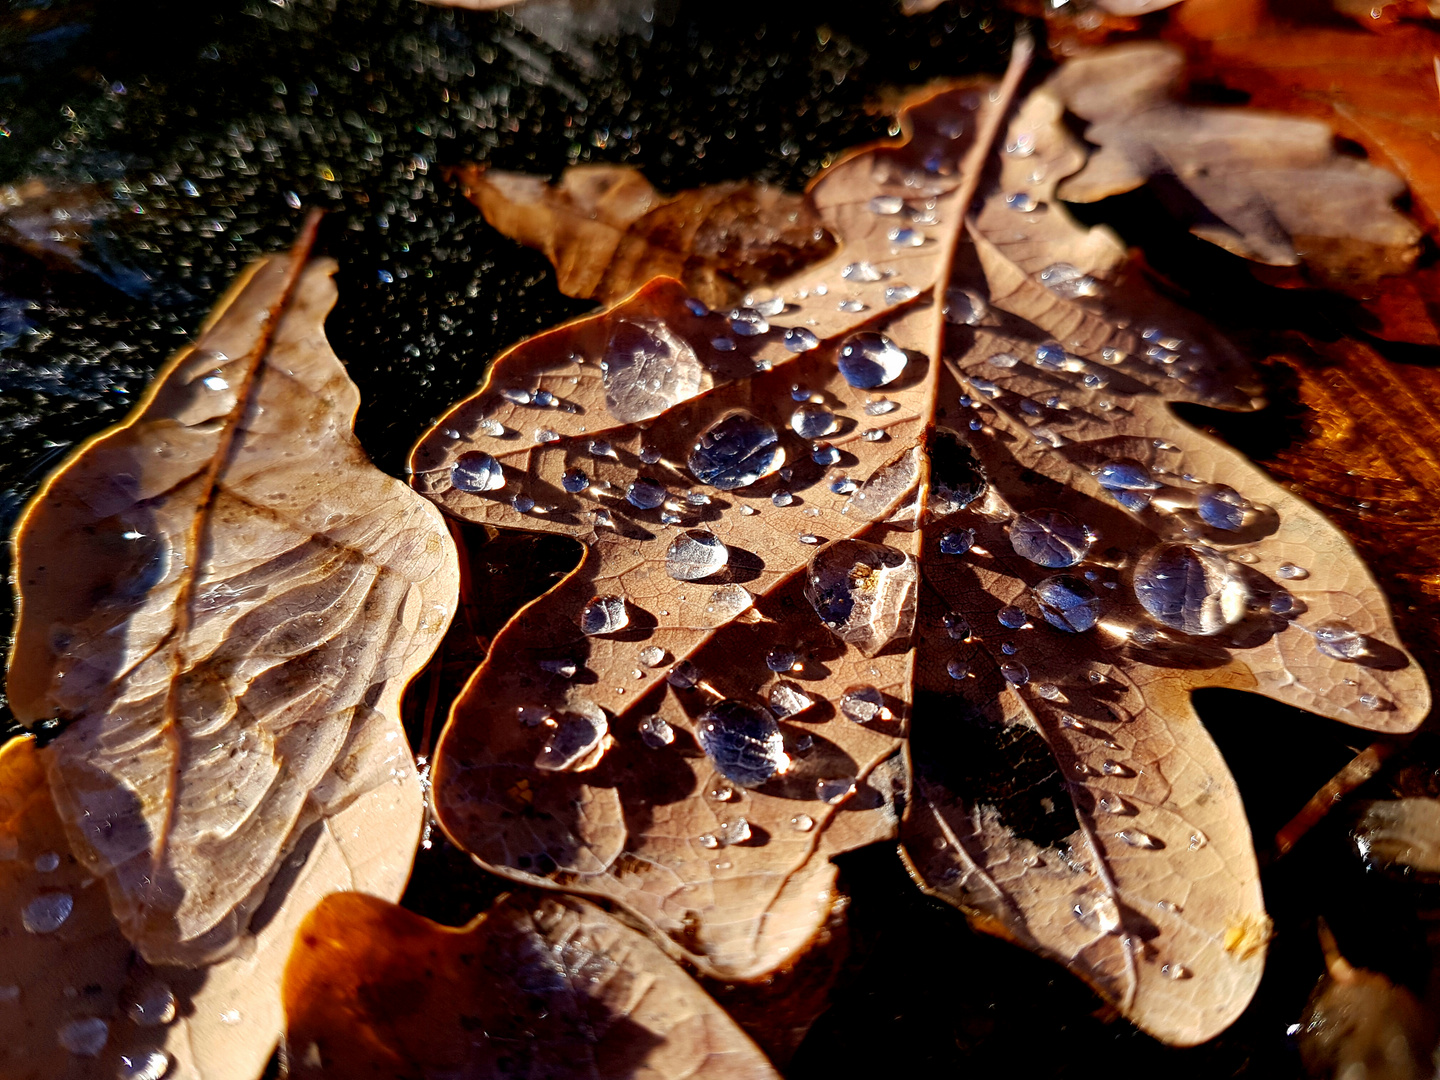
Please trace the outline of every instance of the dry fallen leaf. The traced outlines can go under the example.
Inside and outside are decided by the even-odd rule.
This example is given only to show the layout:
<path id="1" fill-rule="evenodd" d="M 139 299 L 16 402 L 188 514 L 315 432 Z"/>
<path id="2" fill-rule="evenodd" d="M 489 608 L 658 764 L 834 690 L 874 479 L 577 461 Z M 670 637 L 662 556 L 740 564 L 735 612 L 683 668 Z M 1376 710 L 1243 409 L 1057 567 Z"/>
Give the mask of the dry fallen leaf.
<path id="1" fill-rule="evenodd" d="M 908 730 L 916 773 L 903 833 L 917 877 L 983 925 L 1071 966 L 1149 1032 L 1174 1043 L 1197 1043 L 1227 1026 L 1254 993 L 1268 933 L 1251 839 L 1233 779 L 1187 701 L 1196 686 L 1240 686 L 1379 732 L 1413 729 L 1429 706 L 1424 678 L 1400 648 L 1381 594 L 1338 531 L 1231 450 L 1176 421 L 1166 400 L 1251 408 L 1251 376 L 1230 345 L 1127 273 L 1123 248 L 1108 231 L 1080 229 L 1055 202 L 1054 184 L 1084 162 L 1055 98 L 1040 90 L 1015 110 L 994 149 L 956 89 L 910 106 L 908 144 L 856 154 L 817 179 L 809 196 L 842 246 L 836 257 L 724 316 L 687 306 L 678 283 L 657 280 L 612 309 L 530 340 L 498 358 L 483 390 L 442 419 L 412 457 L 417 486 L 458 516 L 502 526 L 561 532 L 588 544 L 582 567 L 509 623 L 456 707 L 436 758 L 436 808 L 447 832 L 497 873 L 621 900 L 706 971 L 751 980 L 796 955 L 824 913 L 832 853 L 891 834 L 881 769 Z M 981 95 L 981 128 L 1009 104 L 1009 87 Z M 963 237 L 958 226 L 974 183 L 981 195 Z"/>
<path id="2" fill-rule="evenodd" d="M 1194 234 L 1246 258 L 1284 267 L 1302 262 L 1332 282 L 1367 282 L 1408 269 L 1419 253 L 1420 230 L 1393 207 L 1406 188 L 1398 177 L 1382 169 L 1336 152 L 1332 130 L 1323 123 L 1241 109 L 1184 105 L 1172 96 L 1186 66 L 1179 48 L 1154 41 L 1114 46 L 1067 63 L 1046 84 L 1071 112 L 1088 122 L 1084 138 L 1098 147 L 1080 171 L 1060 184 L 1059 196 L 1073 202 L 1091 202 L 1135 189 L 1147 181 Z"/>
<path id="3" fill-rule="evenodd" d="M 284 978 L 289 1076 L 303 1078 L 499 1078 L 630 1077 L 659 1080 L 777 1080 L 778 1076 L 757 1048 L 722 1010 L 657 946 L 585 900 L 522 891 L 508 896 L 465 928 L 446 927 L 370 896 L 343 892 L 326 898 L 302 925 Z"/>
<path id="4" fill-rule="evenodd" d="M 479 207 L 489 223 L 507 236 L 543 251 L 556 268 L 559 288 L 568 295 L 610 303 L 625 297 L 652 278 L 663 276 L 682 280 L 692 296 L 713 307 L 737 303 L 749 288 L 790 275 L 833 254 L 836 240 L 824 231 L 812 206 L 798 196 L 765 184 L 730 182 L 664 197 L 635 169 L 609 165 L 587 165 L 569 167 L 554 187 L 538 177 L 471 166 L 458 170 L 462 190 Z"/>
<path id="5" fill-rule="evenodd" d="M 308 259 L 313 223 L 292 254 L 258 261 L 233 286 L 195 343 L 172 359 L 128 418 L 79 448 L 28 505 L 15 534 L 19 618 L 8 673 L 9 700 L 26 725 L 58 717 L 65 731 L 41 752 L 71 847 L 86 870 L 104 879 L 121 931 L 151 964 L 200 966 L 245 949 L 270 918 L 358 878 L 387 896 L 396 894 L 406 879 L 421 819 L 420 785 L 397 717 L 400 691 L 440 639 L 455 601 L 457 570 L 453 544 L 436 510 L 369 464 L 350 430 L 359 394 L 325 340 L 323 322 L 334 302 L 333 261 Z"/>

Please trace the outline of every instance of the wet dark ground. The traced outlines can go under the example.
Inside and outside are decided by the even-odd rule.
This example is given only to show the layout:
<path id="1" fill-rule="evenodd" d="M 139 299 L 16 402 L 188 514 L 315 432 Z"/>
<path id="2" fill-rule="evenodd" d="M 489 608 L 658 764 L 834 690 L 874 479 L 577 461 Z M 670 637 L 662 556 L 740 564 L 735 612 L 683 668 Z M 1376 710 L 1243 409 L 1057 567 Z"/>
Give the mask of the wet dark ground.
<path id="1" fill-rule="evenodd" d="M 188 339 L 236 270 L 255 255 L 285 246 L 308 206 L 328 208 L 321 248 L 339 261 L 339 302 L 326 330 L 365 396 L 356 429 L 379 466 L 398 475 L 409 446 L 440 410 L 476 386 L 488 359 L 506 345 L 589 307 L 560 295 L 544 258 L 497 235 L 444 180 L 444 166 L 470 160 L 551 175 L 573 161 L 634 162 L 666 190 L 744 176 L 800 187 L 836 151 L 886 132 L 887 119 L 864 108 L 883 88 L 1003 66 L 1012 17 L 983 3 L 945 4 L 934 14 L 906 20 L 893 4 L 659 3 L 646 17 L 637 7 L 618 30 L 561 51 L 551 25 L 429 7 L 406 0 L 223 0 L 203 3 L 12 0 L 0 15 L 0 185 L 38 176 L 54 184 L 92 186 L 109 216 L 93 228 L 83 267 L 0 247 L 0 521 L 7 529 L 28 495 L 74 443 L 121 418 L 165 356 Z M 1351 960 L 1421 988 L 1429 968 L 1418 909 L 1434 901 L 1417 886 L 1367 872 L 1348 846 L 1342 823 L 1329 823 L 1265 873 L 1266 903 L 1278 927 L 1263 986 L 1244 1018 L 1203 1048 L 1172 1050 L 1103 1015 L 1097 998 L 1058 967 L 968 929 L 959 913 L 918 893 L 891 848 L 870 848 L 843 858 L 854 952 L 824 1013 L 785 1072 L 791 1077 L 936 1076 L 1283 1078 L 1301 1073 L 1288 1035 L 1321 968 L 1315 917 L 1329 920 Z M 1257 838 L 1269 837 L 1363 742 L 1363 735 L 1251 696 L 1210 691 L 1196 703 L 1240 782 Z M 1166 233 L 1143 204 L 1119 202 L 1102 209 L 1218 316 L 1305 319 L 1247 285 L 1207 288 L 1214 278 L 1251 281 L 1229 258 Z M 406 904 L 454 924 L 482 909 L 499 885 L 440 843 L 421 856 Z M 538 547 L 504 555 L 534 589 L 563 567 L 563 552 Z M 1284 395 L 1269 418 L 1226 430 L 1240 440 L 1285 438 Z"/>

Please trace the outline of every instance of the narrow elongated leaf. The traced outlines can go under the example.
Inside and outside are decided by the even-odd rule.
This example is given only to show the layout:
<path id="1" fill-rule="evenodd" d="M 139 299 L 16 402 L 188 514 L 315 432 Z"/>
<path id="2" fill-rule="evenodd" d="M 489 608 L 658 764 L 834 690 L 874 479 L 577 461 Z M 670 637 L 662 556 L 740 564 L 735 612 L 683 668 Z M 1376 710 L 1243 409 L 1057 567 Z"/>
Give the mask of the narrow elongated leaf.
<path id="1" fill-rule="evenodd" d="M 308 260 L 308 235 L 291 255 L 254 263 L 221 304 L 195 345 L 173 359 L 129 418 L 81 447 L 35 496 L 15 532 L 20 618 L 7 675 L 11 705 L 24 723 L 58 717 L 66 729 L 42 754 L 72 849 L 89 872 L 104 879 L 122 931 L 150 963 L 200 965 L 233 952 L 247 940 L 267 896 L 283 903 L 282 867 L 316 829 L 335 829 L 341 810 L 372 795 L 386 807 L 360 842 L 340 841 L 352 866 L 373 861 L 379 887 L 391 894 L 404 883 L 420 823 L 420 785 L 398 721 L 399 692 L 435 646 L 448 622 L 458 583 L 454 547 L 435 509 L 369 464 L 350 431 L 359 395 L 324 339 L 323 321 L 334 301 L 333 262 Z M 323 850 L 312 847 L 303 860 L 309 874 Z"/>
<path id="2" fill-rule="evenodd" d="M 499 525 L 566 532 L 588 544 L 581 569 L 507 625 L 451 717 L 436 763 L 437 810 L 450 835 L 502 874 L 620 899 L 706 969 L 751 978 L 803 948 L 833 852 L 889 834 L 879 767 L 907 733 L 914 774 L 902 833 L 917 880 L 995 931 L 1068 965 L 1149 1032 L 1178 1044 L 1208 1039 L 1243 1009 L 1260 977 L 1267 931 L 1251 837 L 1233 778 L 1187 701 L 1197 686 L 1244 687 L 1377 732 L 1411 730 L 1429 709 L 1424 677 L 1400 647 L 1381 592 L 1337 530 L 1231 450 L 1175 420 L 1168 399 L 1245 409 L 1259 404 L 1246 361 L 1200 321 L 1134 279 L 1116 237 L 1077 226 L 1055 202 L 1055 185 L 1086 160 L 1063 126 L 1061 102 L 1039 90 L 1011 113 L 1005 87 L 980 96 L 1010 113 L 998 140 L 956 160 L 937 136 L 972 126 L 963 89 L 912 106 L 910 143 L 854 156 L 817 180 L 810 195 L 843 245 L 834 261 L 775 287 L 776 304 L 719 316 L 686 306 L 676 284 L 660 280 L 604 313 L 530 340 L 498 359 L 485 389 L 450 413 L 415 451 L 416 483 L 453 513 Z M 858 301 L 860 322 L 835 319 Z"/>
<path id="3" fill-rule="evenodd" d="M 302 926 L 284 979 L 290 1076 L 303 1078 L 494 1078 L 639 1077 L 655 1080 L 775 1080 L 778 1076 L 752 1042 L 684 972 L 644 937 L 586 901 L 523 891 L 510 895 L 465 928 L 446 927 L 369 896 L 345 892 L 323 900 Z"/>

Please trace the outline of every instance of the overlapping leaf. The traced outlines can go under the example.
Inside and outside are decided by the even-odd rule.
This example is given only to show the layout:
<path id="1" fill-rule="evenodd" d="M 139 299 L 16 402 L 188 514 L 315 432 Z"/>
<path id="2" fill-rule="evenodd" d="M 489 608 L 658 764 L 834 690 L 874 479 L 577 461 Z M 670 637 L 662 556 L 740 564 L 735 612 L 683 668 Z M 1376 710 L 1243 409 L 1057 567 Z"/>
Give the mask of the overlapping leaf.
<path id="1" fill-rule="evenodd" d="M 713 1000 L 655 945 L 587 901 L 523 891 L 508 896 L 464 929 L 447 928 L 370 896 L 348 893 L 327 897 L 302 925 L 285 977 L 289 1075 L 304 1078 L 447 1077 L 641 1077 L 656 1080 L 774 1080 L 777 1076 L 763 1055 Z"/>
<path id="2" fill-rule="evenodd" d="M 1106 231 L 1079 229 L 1054 201 L 1055 184 L 1084 163 L 1054 97 L 1040 90 L 1011 114 L 1007 86 L 980 96 L 980 123 L 958 89 L 909 107 L 910 141 L 850 157 L 818 180 L 809 196 L 842 246 L 835 258 L 727 315 L 689 308 L 678 284 L 659 280 L 607 311 L 528 341 L 497 360 L 485 388 L 442 420 L 413 455 L 417 485 L 456 515 L 497 525 L 563 532 L 587 543 L 582 567 L 509 623 L 453 712 L 436 761 L 436 808 L 449 834 L 500 874 L 619 899 L 704 970 L 751 979 L 795 956 L 824 910 L 832 853 L 891 834 L 886 769 L 907 732 L 916 771 L 902 832 L 917 878 L 985 926 L 1069 965 L 1153 1034 L 1183 1044 L 1210 1037 L 1241 1011 L 1259 979 L 1267 930 L 1251 839 L 1233 779 L 1187 702 L 1198 685 L 1245 687 L 1375 731 L 1410 730 L 1429 708 L 1424 678 L 1400 648 L 1381 594 L 1341 536 L 1308 507 L 1224 447 L 1174 420 L 1167 399 L 1245 409 L 1254 395 L 1245 362 L 1197 320 L 1127 276 L 1123 249 Z M 773 427 L 788 471 L 726 459 L 748 484 L 707 483 L 716 453 Z M 854 332 L 881 333 L 908 351 L 903 373 L 867 394 L 853 360 L 876 346 Z M 994 109 L 1010 114 L 995 146 L 968 140 Z M 729 559 L 713 576 L 693 581 L 714 556 L 718 539 Z M 742 716 L 760 742 L 726 742 Z M 753 717 L 766 704 L 781 717 L 777 734 Z M 980 193 L 967 229 L 956 228 L 975 184 Z"/>
<path id="3" fill-rule="evenodd" d="M 289 929 L 317 898 L 340 887 L 397 895 L 407 877 L 421 820 L 419 781 L 397 716 L 400 691 L 444 633 L 458 586 L 454 547 L 436 510 L 369 464 L 350 430 L 359 394 L 324 339 L 323 322 L 335 299 L 332 261 L 307 260 L 313 225 L 292 254 L 254 264 L 218 308 L 196 344 L 173 359 L 129 418 L 80 448 L 37 494 L 15 537 L 20 615 L 8 676 L 9 699 L 22 722 L 58 719 L 65 730 L 40 753 L 76 861 L 105 884 L 119 929 L 147 963 L 202 967 L 235 955 L 200 978 L 209 992 L 242 987 L 254 1031 L 243 1061 L 253 1067 L 273 1043 L 279 1014 L 274 984 Z M 235 1038 L 218 1029 L 214 1044 L 196 1043 L 201 1075 L 232 1075 Z"/>

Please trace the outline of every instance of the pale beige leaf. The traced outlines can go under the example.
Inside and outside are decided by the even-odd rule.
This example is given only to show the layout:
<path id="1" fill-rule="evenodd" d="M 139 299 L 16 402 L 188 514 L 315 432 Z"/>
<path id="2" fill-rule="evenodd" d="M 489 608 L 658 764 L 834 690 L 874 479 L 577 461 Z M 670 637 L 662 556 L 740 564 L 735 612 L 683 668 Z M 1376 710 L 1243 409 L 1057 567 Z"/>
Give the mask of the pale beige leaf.
<path id="1" fill-rule="evenodd" d="M 1069 110 L 1088 122 L 1084 138 L 1099 147 L 1080 171 L 1063 182 L 1058 193 L 1068 201 L 1091 202 L 1152 183 L 1163 201 L 1184 219 L 1195 234 L 1244 257 L 1272 265 L 1309 264 L 1338 279 L 1366 280 L 1407 269 L 1419 254 L 1420 229 L 1394 209 L 1395 200 L 1405 193 L 1405 184 L 1394 174 L 1336 151 L 1332 129 L 1319 122 L 1237 108 L 1196 107 L 1179 103 L 1172 95 L 1185 67 L 1182 51 L 1157 41 L 1115 46 L 1068 62 L 1045 83 Z"/>
<path id="2" fill-rule="evenodd" d="M 632 1077 L 647 1080 L 779 1080 L 764 1056 L 716 1003 L 652 942 L 587 901 L 523 891 L 507 896 L 465 928 L 446 927 L 369 896 L 338 893 L 320 904 L 302 926 L 285 975 L 289 1076 L 312 1080 L 408 1077 L 423 1080 L 511 1078 Z"/>
<path id="3" fill-rule="evenodd" d="M 106 884 L 121 930 L 150 963 L 201 965 L 243 949 L 285 863 L 313 826 L 334 831 L 345 808 L 371 792 L 383 812 L 360 843 L 341 842 L 346 863 L 369 863 L 388 894 L 403 884 L 421 821 L 419 783 L 397 716 L 400 690 L 428 656 L 448 623 L 459 580 L 453 543 L 435 509 L 369 464 L 350 430 L 359 394 L 325 340 L 322 324 L 336 297 L 330 260 L 307 262 L 308 240 L 292 254 L 255 263 L 226 297 L 196 343 L 172 360 L 128 419 L 82 446 L 36 495 L 16 530 L 20 616 L 7 677 L 12 707 L 25 724 L 58 717 L 66 729 L 42 754 L 74 854 Z"/>

